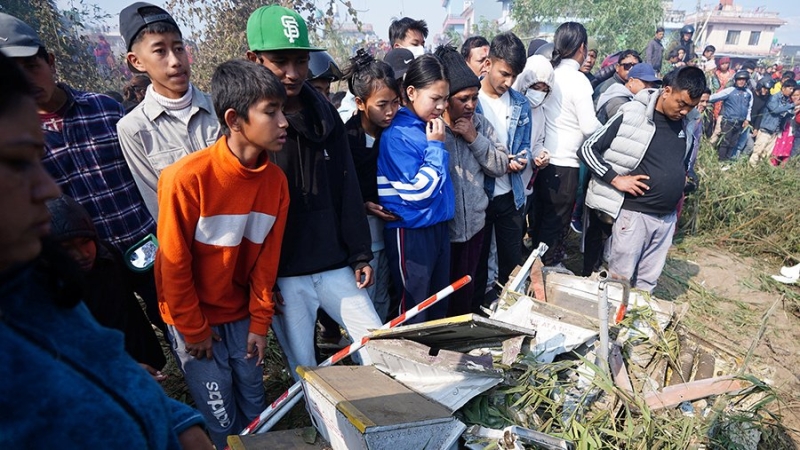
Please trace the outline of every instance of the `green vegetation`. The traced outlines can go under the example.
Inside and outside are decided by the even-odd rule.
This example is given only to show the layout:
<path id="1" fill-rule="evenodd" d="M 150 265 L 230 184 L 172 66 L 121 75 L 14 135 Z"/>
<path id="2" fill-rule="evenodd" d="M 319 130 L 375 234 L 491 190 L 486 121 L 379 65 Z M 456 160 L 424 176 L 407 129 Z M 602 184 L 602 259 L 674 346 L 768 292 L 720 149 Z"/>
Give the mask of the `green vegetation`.
<path id="1" fill-rule="evenodd" d="M 579 355 L 562 356 L 552 363 L 543 364 L 526 357 L 506 371 L 506 381 L 496 388 L 473 399 L 457 413 L 463 423 L 499 429 L 512 425 L 518 425 L 571 441 L 580 449 L 687 449 L 702 448 L 725 449 L 746 448 L 744 436 L 752 432 L 769 449 L 792 449 L 780 422 L 780 417 L 771 412 L 779 397 L 772 388 L 755 377 L 743 374 L 746 367 L 742 365 L 739 377 L 749 387 L 736 394 L 718 396 L 694 402 L 686 408 L 650 409 L 643 396 L 650 390 L 648 378 L 655 379 L 660 369 L 663 383 L 664 372 L 676 376 L 680 348 L 678 335 L 683 333 L 682 326 L 674 324 L 662 333 L 624 345 L 624 357 L 634 388 L 633 392 L 623 391 L 593 363 Z M 637 321 L 648 321 L 646 314 L 637 315 L 642 311 L 632 311 L 623 325 L 631 326 Z M 646 364 L 638 367 L 631 353 L 654 356 Z"/>
<path id="2" fill-rule="evenodd" d="M 756 167 L 750 167 L 744 159 L 727 165 L 719 164 L 710 145 L 704 145 L 700 152 L 697 171 L 700 178 L 700 189 L 688 199 L 680 228 L 693 244 L 719 246 L 746 256 L 769 256 L 779 263 L 784 259 L 800 257 L 800 233 L 797 228 L 800 215 L 800 162 L 795 158 L 784 167 L 774 167 L 765 161 Z"/>
<path id="3" fill-rule="evenodd" d="M 56 70 L 60 79 L 75 88 L 100 92 L 108 90 L 120 90 L 126 81 L 120 77 L 102 77 L 99 72 L 92 51 L 92 44 L 81 32 L 109 16 L 97 6 L 80 1 L 71 2 L 69 10 L 59 10 L 55 0 L 4 0 L 0 6 L 0 11 L 18 17 L 37 31 L 47 50 L 55 55 Z"/>
<path id="4" fill-rule="evenodd" d="M 618 1 L 610 0 L 576 0 L 567 2 L 560 0 L 516 0 L 511 14 L 516 23 L 514 30 L 521 38 L 529 40 L 537 36 L 541 32 L 542 24 L 552 24 L 556 26 L 565 21 L 575 21 L 583 23 L 589 35 L 597 40 L 600 55 L 607 55 L 620 50 L 631 48 L 643 52 L 649 40 L 653 38 L 657 26 L 663 23 L 664 14 L 661 0 Z"/>

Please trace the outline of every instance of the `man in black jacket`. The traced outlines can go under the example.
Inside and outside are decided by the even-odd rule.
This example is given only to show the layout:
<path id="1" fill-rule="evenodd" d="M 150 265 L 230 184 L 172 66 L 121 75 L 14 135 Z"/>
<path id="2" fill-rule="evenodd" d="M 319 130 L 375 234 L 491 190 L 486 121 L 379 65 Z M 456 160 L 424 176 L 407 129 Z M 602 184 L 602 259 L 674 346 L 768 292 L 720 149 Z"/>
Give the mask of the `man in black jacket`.
<path id="1" fill-rule="evenodd" d="M 618 61 L 615 65 L 615 72 L 612 77 L 603 82 L 595 88 L 593 95 L 593 100 L 596 106 L 599 97 L 611 86 L 616 83 L 624 85 L 628 80 L 628 75 L 633 66 L 642 62 L 639 53 L 631 48 L 620 53 Z"/>
<path id="2" fill-rule="evenodd" d="M 289 123 L 287 141 L 282 151 L 272 155 L 274 162 L 284 171 L 289 184 L 290 204 L 281 252 L 276 290 L 276 313 L 272 327 L 288 359 L 293 376 L 297 378 L 295 370 L 298 365 L 316 366 L 313 343 L 317 310 L 321 308 L 346 329 L 350 338 L 358 341 L 372 329 L 380 327 L 381 323 L 365 288 L 373 283 L 373 273 L 369 263 L 372 258 L 370 234 L 363 202 L 344 125 L 331 104 L 306 82 L 310 52 L 325 50 L 309 46 L 307 26 L 301 16 L 295 11 L 276 5 L 258 8 L 248 19 L 247 34 L 249 49 L 246 58 L 265 66 L 281 79 L 289 97 L 283 109 Z M 366 352 L 360 352 L 361 360 L 366 363 Z"/>

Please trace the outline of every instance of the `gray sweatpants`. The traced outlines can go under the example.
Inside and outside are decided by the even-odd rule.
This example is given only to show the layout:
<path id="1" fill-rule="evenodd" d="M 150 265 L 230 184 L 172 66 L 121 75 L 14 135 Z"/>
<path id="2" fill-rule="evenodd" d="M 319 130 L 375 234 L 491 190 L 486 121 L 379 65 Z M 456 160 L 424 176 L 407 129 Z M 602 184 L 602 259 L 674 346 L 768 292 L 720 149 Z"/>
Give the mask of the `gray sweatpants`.
<path id="1" fill-rule="evenodd" d="M 213 343 L 213 359 L 196 359 L 187 353 L 183 335 L 172 325 L 168 325 L 169 337 L 173 353 L 184 376 L 197 408 L 203 415 L 213 442 L 217 449 L 225 448 L 227 435 L 237 434 L 266 408 L 262 366 L 256 364 L 258 357 L 246 359 L 247 347 L 250 319 L 244 319 L 239 321 L 211 327 L 222 339 Z"/>
<path id="2" fill-rule="evenodd" d="M 652 293 L 665 264 L 668 252 L 671 245 L 676 221 L 676 212 L 659 216 L 622 209 L 612 228 L 612 237 L 608 263 L 609 271 L 614 275 L 630 279 L 632 287 Z"/>

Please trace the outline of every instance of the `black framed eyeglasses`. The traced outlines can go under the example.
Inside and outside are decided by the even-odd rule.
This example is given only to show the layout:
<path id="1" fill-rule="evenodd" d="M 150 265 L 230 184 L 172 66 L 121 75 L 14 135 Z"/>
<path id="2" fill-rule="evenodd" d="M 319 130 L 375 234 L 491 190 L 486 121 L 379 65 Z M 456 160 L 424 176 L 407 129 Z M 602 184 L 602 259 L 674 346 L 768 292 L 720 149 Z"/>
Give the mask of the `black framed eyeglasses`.
<path id="1" fill-rule="evenodd" d="M 620 66 L 625 70 L 629 70 L 637 63 L 621 63 Z"/>

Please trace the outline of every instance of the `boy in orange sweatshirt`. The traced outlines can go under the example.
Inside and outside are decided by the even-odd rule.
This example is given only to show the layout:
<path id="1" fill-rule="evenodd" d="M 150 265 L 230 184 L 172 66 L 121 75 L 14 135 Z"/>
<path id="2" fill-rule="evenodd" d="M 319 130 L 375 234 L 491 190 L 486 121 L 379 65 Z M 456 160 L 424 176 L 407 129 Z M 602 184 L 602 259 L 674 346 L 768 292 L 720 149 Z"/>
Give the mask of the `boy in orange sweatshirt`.
<path id="1" fill-rule="evenodd" d="M 280 151 L 285 143 L 288 122 L 281 111 L 287 94 L 279 80 L 267 69 L 249 61 L 233 60 L 219 65 L 212 78 L 213 104 L 224 135 L 212 146 L 183 158 L 163 171 L 158 184 L 159 219 L 157 228 L 160 247 L 156 262 L 156 278 L 162 317 L 168 325 L 170 344 L 197 406 L 204 416 L 216 448 L 224 448 L 226 435 L 238 433 L 266 407 L 262 365 L 267 334 L 274 311 L 272 298 L 289 203 L 288 182 L 282 171 L 269 160 L 269 153 Z"/>

